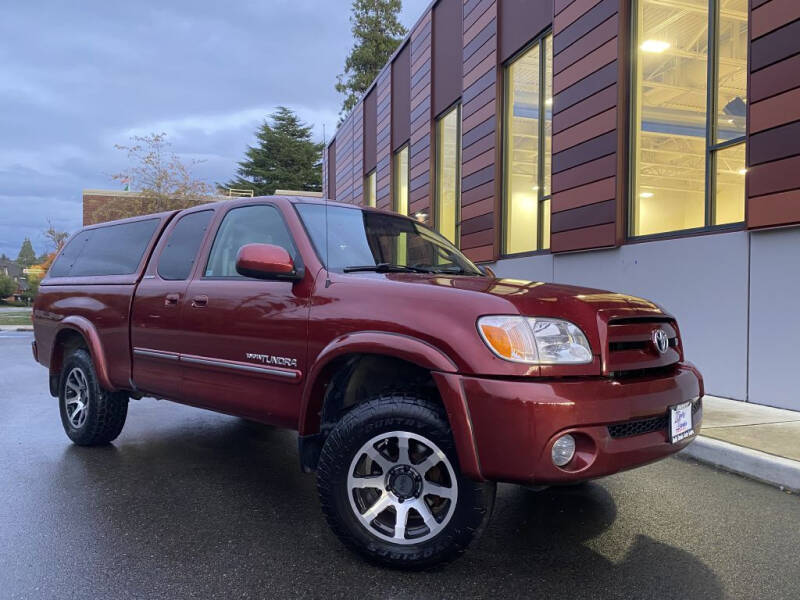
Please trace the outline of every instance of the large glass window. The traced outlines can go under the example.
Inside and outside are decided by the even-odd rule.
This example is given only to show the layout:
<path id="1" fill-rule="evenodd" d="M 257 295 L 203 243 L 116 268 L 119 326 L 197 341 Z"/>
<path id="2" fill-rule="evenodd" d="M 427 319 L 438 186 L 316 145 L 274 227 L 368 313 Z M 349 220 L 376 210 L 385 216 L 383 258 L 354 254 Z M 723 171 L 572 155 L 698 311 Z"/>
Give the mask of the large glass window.
<path id="1" fill-rule="evenodd" d="M 394 211 L 404 215 L 408 215 L 409 177 L 408 146 L 405 146 L 394 154 L 394 167 L 393 171 L 394 183 L 393 193 L 394 197 Z"/>
<path id="2" fill-rule="evenodd" d="M 374 170 L 364 178 L 364 205 L 371 207 L 376 207 L 377 189 L 376 171 Z"/>
<path id="3" fill-rule="evenodd" d="M 437 121 L 436 137 L 436 197 L 435 220 L 436 229 L 451 242 L 457 245 L 458 215 L 459 210 L 461 149 L 460 132 L 461 108 L 458 104 Z"/>
<path id="4" fill-rule="evenodd" d="M 393 176 L 394 180 L 393 187 L 393 193 L 394 211 L 403 215 L 407 215 L 409 210 L 409 156 L 408 147 L 407 145 L 394 154 Z M 407 240 L 405 236 L 399 236 L 395 239 L 396 245 L 396 253 L 400 260 L 405 261 L 407 256 Z"/>
<path id="5" fill-rule="evenodd" d="M 504 253 L 509 254 L 547 249 L 550 241 L 550 185 L 552 125 L 552 35 L 547 35 L 514 59 L 506 68 L 504 163 Z"/>
<path id="6" fill-rule="evenodd" d="M 747 0 L 637 0 L 635 14 L 634 159 L 631 234 L 639 236 L 739 222 L 744 219 L 745 174 L 744 137 L 746 128 L 747 68 Z"/>

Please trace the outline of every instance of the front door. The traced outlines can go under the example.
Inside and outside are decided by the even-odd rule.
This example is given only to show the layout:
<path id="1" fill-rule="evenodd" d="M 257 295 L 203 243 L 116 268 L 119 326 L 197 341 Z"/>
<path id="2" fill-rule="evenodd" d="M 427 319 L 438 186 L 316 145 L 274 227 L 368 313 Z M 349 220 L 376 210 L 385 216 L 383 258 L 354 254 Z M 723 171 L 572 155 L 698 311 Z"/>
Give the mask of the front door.
<path id="1" fill-rule="evenodd" d="M 182 306 L 195 260 L 214 214 L 213 209 L 186 213 L 170 225 L 155 250 L 142 280 L 137 288 L 131 312 L 132 377 L 135 388 L 147 394 L 171 399 L 178 399 L 181 373 L 179 362 L 182 330 L 181 316 Z"/>
<path id="2" fill-rule="evenodd" d="M 196 272 L 183 301 L 182 326 L 184 334 L 181 356 L 183 378 L 181 394 L 186 401 L 216 410 L 280 425 L 296 427 L 302 388 L 300 384 L 306 369 L 307 333 L 311 275 L 298 282 L 257 280 L 237 275 L 235 261 L 239 248 L 250 243 L 267 243 L 285 247 L 297 265 L 300 259 L 288 228 L 279 210 L 271 204 L 255 204 L 230 208 L 222 219 L 203 265 Z"/>

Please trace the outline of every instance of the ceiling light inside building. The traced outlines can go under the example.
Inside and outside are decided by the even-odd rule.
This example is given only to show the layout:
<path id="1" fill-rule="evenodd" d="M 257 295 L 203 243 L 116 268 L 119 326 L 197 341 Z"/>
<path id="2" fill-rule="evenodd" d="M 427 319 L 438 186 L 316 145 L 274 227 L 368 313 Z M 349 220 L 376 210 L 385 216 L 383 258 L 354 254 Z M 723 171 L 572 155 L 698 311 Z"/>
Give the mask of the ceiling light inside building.
<path id="1" fill-rule="evenodd" d="M 640 46 L 641 50 L 645 52 L 656 53 L 661 53 L 668 49 L 671 46 L 668 42 L 656 40 L 647 40 Z"/>
<path id="2" fill-rule="evenodd" d="M 738 173 L 741 175 L 745 175 L 747 173 L 747 169 L 745 168 L 743 168 L 738 171 Z"/>
<path id="3" fill-rule="evenodd" d="M 654 194 L 653 192 L 643 192 L 641 193 L 640 194 L 640 198 L 651 198 L 655 195 Z"/>

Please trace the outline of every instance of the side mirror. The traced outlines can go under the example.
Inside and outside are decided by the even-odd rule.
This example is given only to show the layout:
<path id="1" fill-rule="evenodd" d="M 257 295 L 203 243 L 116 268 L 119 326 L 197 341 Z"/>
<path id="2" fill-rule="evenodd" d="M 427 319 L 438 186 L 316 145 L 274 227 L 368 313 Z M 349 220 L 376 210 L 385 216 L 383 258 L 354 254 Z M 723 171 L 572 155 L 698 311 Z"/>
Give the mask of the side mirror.
<path id="1" fill-rule="evenodd" d="M 253 243 L 241 247 L 236 257 L 236 271 L 243 276 L 265 280 L 296 280 L 302 278 L 302 272 L 297 270 L 291 257 L 285 248 L 270 244 Z"/>
<path id="2" fill-rule="evenodd" d="M 488 277 L 492 278 L 496 278 L 496 274 L 495 273 L 491 268 L 491 267 L 484 265 L 479 265 L 478 267 L 481 272 Z"/>

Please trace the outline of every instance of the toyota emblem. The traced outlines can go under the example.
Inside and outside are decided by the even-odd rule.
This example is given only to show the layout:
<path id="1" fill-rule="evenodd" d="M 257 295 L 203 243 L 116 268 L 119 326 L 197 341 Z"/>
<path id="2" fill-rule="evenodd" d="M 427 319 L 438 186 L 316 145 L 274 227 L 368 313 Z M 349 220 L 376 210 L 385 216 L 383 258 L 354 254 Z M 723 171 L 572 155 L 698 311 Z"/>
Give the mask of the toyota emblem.
<path id="1" fill-rule="evenodd" d="M 665 354 L 669 347 L 669 340 L 667 334 L 664 330 L 659 328 L 652 332 L 652 340 L 655 347 L 660 354 Z"/>

